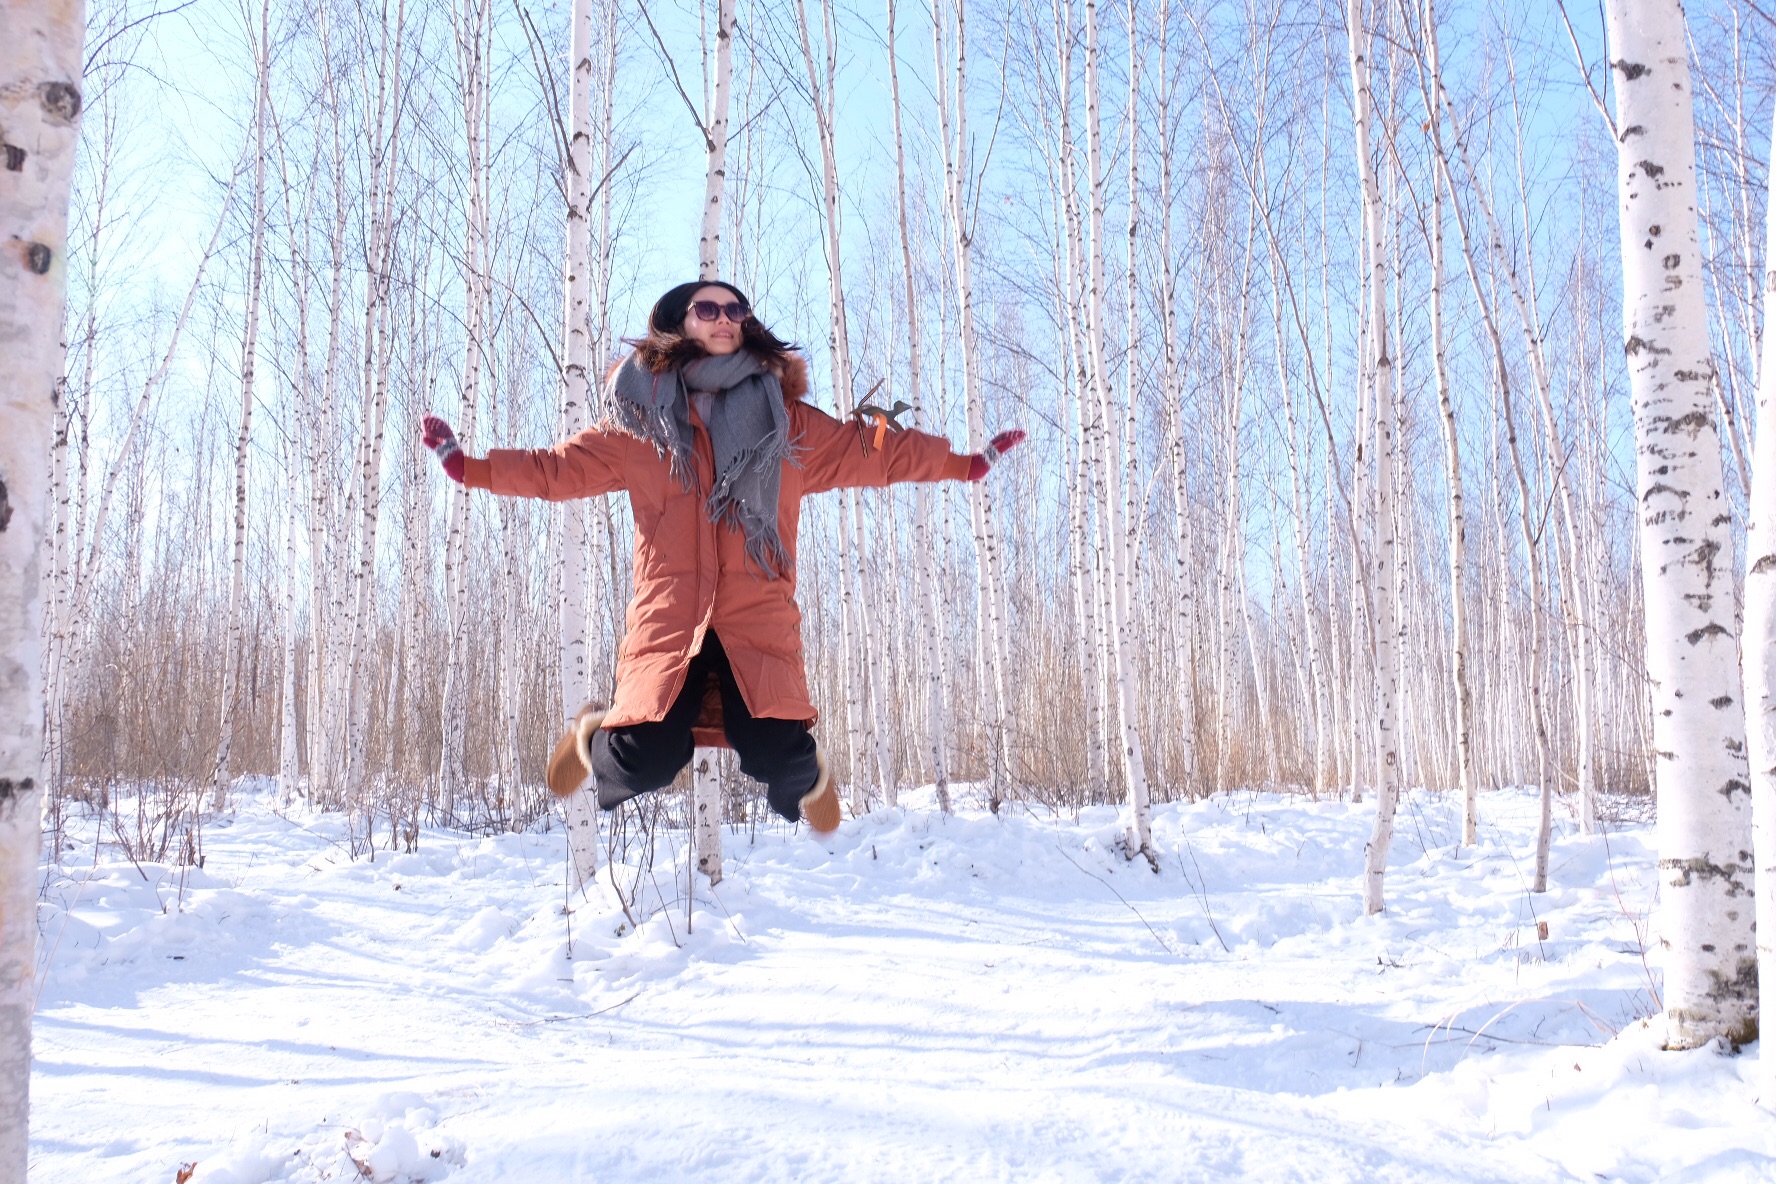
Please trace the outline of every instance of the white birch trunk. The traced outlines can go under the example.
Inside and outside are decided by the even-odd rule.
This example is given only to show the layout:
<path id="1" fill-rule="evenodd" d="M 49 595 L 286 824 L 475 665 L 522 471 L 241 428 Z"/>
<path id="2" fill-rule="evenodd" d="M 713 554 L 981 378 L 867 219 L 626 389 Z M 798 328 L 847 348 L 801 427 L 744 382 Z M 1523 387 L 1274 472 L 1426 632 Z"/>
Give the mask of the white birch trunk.
<path id="1" fill-rule="evenodd" d="M 1683 9 L 1677 0 L 1607 0 L 1606 14 L 1617 84 L 1618 168 L 1625 346 L 1634 406 L 1648 677 L 1652 696 L 1661 893 L 1657 932 L 1665 954 L 1664 995 L 1670 1048 L 1696 1047 L 1720 1035 L 1738 1044 L 1755 1035 L 1757 986 L 1750 903 L 1750 808 L 1733 589 L 1734 548 L 1711 385 L 1713 377 L 1695 207 L 1694 123 Z"/>
<path id="2" fill-rule="evenodd" d="M 1752 795 L 1758 977 L 1758 1014 L 1776 1013 L 1776 326 L 1770 323 L 1776 308 L 1776 195 L 1773 191 L 1767 208 L 1764 250 L 1763 329 L 1758 370 L 1758 403 L 1753 451 L 1744 602 L 1743 671 Z M 1776 1109 L 1776 1051 L 1760 1044 L 1761 1095 L 1766 1105 Z"/>
<path id="3" fill-rule="evenodd" d="M 284 509 L 283 584 L 281 591 L 282 640 L 283 656 L 280 695 L 279 799 L 287 807 L 297 794 L 300 778 L 300 750 L 298 740 L 297 679 L 298 647 L 300 624 L 296 606 L 297 568 L 297 514 L 295 493 L 290 491 Z M 284 456 L 284 471 L 291 474 L 297 472 L 292 449 L 286 449 Z"/>
<path id="4" fill-rule="evenodd" d="M 853 519 L 849 504 L 854 492 L 848 489 L 840 491 L 838 530 L 840 607 L 840 641 L 841 675 L 844 687 L 844 715 L 847 740 L 847 776 L 855 810 L 860 806 L 865 765 L 864 708 L 864 674 L 860 657 L 857 592 L 854 566 L 849 559 L 859 544 L 853 537 Z"/>
<path id="5" fill-rule="evenodd" d="M 914 545 L 921 619 L 919 631 L 924 650 L 925 745 L 940 800 L 948 797 L 948 757 L 942 687 L 942 635 L 934 566 L 935 541 L 932 524 L 932 491 L 929 483 L 921 483 L 916 490 Z M 921 343 L 911 235 L 907 213 L 905 152 L 896 42 L 896 0 L 886 0 L 887 44 L 895 136 L 897 213 L 905 293 L 903 320 L 907 336 L 908 400 L 912 405 L 914 427 L 925 429 L 929 421 L 923 397 Z M 897 786 L 885 785 L 885 805 L 893 809 L 897 804 Z"/>
<path id="6" fill-rule="evenodd" d="M 1114 672 L 1121 756 L 1130 816 L 1127 840 L 1129 857 L 1140 852 L 1154 865 L 1144 759 L 1138 728 L 1137 690 L 1132 650 L 1134 644 L 1126 570 L 1130 554 L 1122 530 L 1123 507 L 1119 506 L 1119 478 L 1116 441 L 1107 439 L 1102 452 L 1105 495 L 1100 506 L 1105 524 L 1107 578 L 1111 592 L 1111 659 Z M 1086 0 L 1086 62 L 1087 150 L 1091 237 L 1089 266 L 1088 331 L 1092 378 L 1106 431 L 1117 435 L 1106 348 L 1105 197 L 1100 130 L 1098 20 L 1096 0 Z"/>
<path id="7" fill-rule="evenodd" d="M 1355 132 L 1367 247 L 1368 353 L 1362 355 L 1372 366 L 1376 485 L 1375 498 L 1377 532 L 1370 558 L 1372 577 L 1365 586 L 1371 600 L 1370 622 L 1376 689 L 1374 730 L 1377 749 L 1376 816 L 1366 851 L 1364 893 L 1365 913 L 1373 914 L 1384 910 L 1383 881 L 1392 836 L 1400 773 L 1397 728 L 1397 520 L 1395 510 L 1395 471 L 1396 423 L 1394 369 L 1388 336 L 1386 279 L 1387 257 L 1382 227 L 1381 202 L 1370 144 L 1372 109 L 1363 0 L 1348 0 L 1347 27 L 1354 104 Z"/>
<path id="8" fill-rule="evenodd" d="M 249 269 L 241 376 L 241 406 L 235 453 L 235 489 L 232 550 L 222 678 L 219 740 L 213 769 L 211 809 L 219 812 L 226 809 L 230 778 L 238 657 L 240 649 L 242 600 L 245 594 L 245 557 L 248 505 L 248 466 L 264 251 L 265 131 L 269 85 L 269 0 L 264 0 L 258 34 L 257 82 L 254 119 L 253 196 Z"/>
<path id="9" fill-rule="evenodd" d="M 699 255 L 699 279 L 713 280 L 719 277 L 719 244 L 726 173 L 725 164 L 728 137 L 732 68 L 732 40 L 735 17 L 734 0 L 718 0 L 718 16 L 715 75 L 702 122 L 706 148 L 706 181 Z M 693 758 L 692 798 L 698 867 L 708 875 L 712 885 L 721 881 L 721 800 L 717 750 L 704 748 L 695 750 Z"/>
<path id="10" fill-rule="evenodd" d="M 1439 168 L 1433 177 L 1429 234 L 1432 272 L 1430 298 L 1433 361 L 1444 449 L 1449 545 L 1448 567 L 1451 604 L 1451 676 L 1453 682 L 1456 756 L 1462 799 L 1462 846 L 1472 846 L 1477 842 L 1478 788 L 1473 752 L 1472 693 L 1470 684 L 1466 575 L 1466 524 L 1459 438 L 1447 362 L 1443 298 L 1445 281 L 1443 204 L 1445 191 L 1454 192 L 1442 139 L 1440 106 L 1427 89 L 1422 97 Z M 1432 86 L 1441 93 L 1440 56 L 1434 0 L 1424 0 L 1422 23 L 1426 52 L 1425 70 Z"/>
<path id="11" fill-rule="evenodd" d="M 817 67 L 804 0 L 796 0 L 797 31 L 810 89 L 821 152 L 821 172 L 824 239 L 829 283 L 829 344 L 835 413 L 845 415 L 856 405 L 850 339 L 843 288 L 838 166 L 836 159 L 836 20 L 831 0 L 822 2 L 824 69 Z M 842 623 L 843 674 L 846 685 L 846 718 L 852 787 L 856 793 L 863 766 L 865 726 L 862 699 L 863 670 L 857 640 L 854 568 L 844 554 L 839 559 L 843 606 Z M 849 553 L 852 519 L 842 502 L 840 508 L 840 548 Z"/>
<path id="12" fill-rule="evenodd" d="M 1172 660 L 1178 688 L 1177 704 L 1181 778 L 1188 796 L 1194 792 L 1196 757 L 1195 751 L 1194 584 L 1191 566 L 1192 535 L 1185 432 L 1187 423 L 1182 404 L 1181 363 L 1176 321 L 1176 274 L 1172 243 L 1173 163 L 1172 80 L 1169 55 L 1170 0 L 1161 0 L 1159 12 L 1160 80 L 1159 84 L 1160 182 L 1160 276 L 1159 299 L 1163 346 L 1163 389 L 1166 412 L 1173 424 L 1170 452 L 1174 522 L 1174 627 L 1177 639 Z"/>
<path id="13" fill-rule="evenodd" d="M 1092 488 L 1089 459 L 1094 419 L 1087 407 L 1087 393 L 1091 388 L 1083 304 L 1085 255 L 1075 168 L 1077 152 L 1072 126 L 1073 15 L 1070 1 L 1054 3 L 1054 25 L 1058 103 L 1058 135 L 1056 167 L 1065 240 L 1064 313 L 1068 336 L 1069 364 L 1068 382 L 1073 410 L 1067 470 L 1069 511 L 1068 533 L 1072 599 L 1078 635 L 1074 641 L 1085 715 L 1083 723 L 1088 793 L 1095 794 L 1107 791 L 1107 722 L 1104 708 L 1109 680 L 1099 673 L 1105 650 L 1090 545 Z"/>
<path id="14" fill-rule="evenodd" d="M 987 440 L 972 280 L 972 228 L 963 185 L 973 160 L 967 127 L 965 2 L 956 2 L 954 74 L 944 65 L 944 26 L 937 6 L 933 8 L 933 37 L 940 133 L 944 164 L 946 203 L 955 276 L 970 449 L 980 449 Z M 1008 716 L 1006 631 L 1008 627 L 1001 547 L 989 482 L 978 482 L 968 492 L 977 552 L 977 593 L 982 631 L 980 636 L 989 754 L 989 806 L 995 813 L 1004 802 L 1011 773 Z"/>
<path id="15" fill-rule="evenodd" d="M 465 347 L 458 429 L 466 448 L 472 446 L 484 358 L 483 338 L 487 299 L 487 217 L 486 124 L 488 116 L 486 52 L 491 20 L 482 0 L 465 0 L 457 12 L 456 36 L 467 152 L 467 184 L 463 265 L 466 294 Z M 447 636 L 442 713 L 441 789 L 448 804 L 462 788 L 466 702 L 462 685 L 466 674 L 463 649 L 468 622 L 467 558 L 470 504 L 466 487 L 457 484 L 451 489 L 445 570 Z"/>
<path id="16" fill-rule="evenodd" d="M 712 888 L 721 882 L 723 861 L 721 843 L 722 801 L 719 767 L 719 749 L 705 747 L 695 750 L 693 762 L 693 843 L 697 870 L 705 873 Z M 575 797 L 585 798 L 586 794 L 582 792 Z"/>
<path id="17" fill-rule="evenodd" d="M 866 527 L 865 492 L 859 489 L 847 490 L 848 510 L 853 517 L 855 549 L 850 552 L 859 596 L 859 623 L 858 650 L 865 671 L 866 717 L 870 760 L 874 762 L 876 784 L 886 799 L 897 795 L 891 787 L 895 774 L 889 731 L 889 718 L 883 680 L 889 611 L 878 594 L 873 594 L 868 561 L 870 543 Z M 853 787 L 854 811 L 860 815 L 868 810 L 867 796 L 858 788 Z M 878 517 L 884 531 L 890 531 L 890 519 Z M 891 535 L 885 542 L 878 541 L 878 547 L 894 548 Z"/>
<path id="18" fill-rule="evenodd" d="M 0 830 L 0 1180 L 24 1182 L 27 1170 L 31 1028 L 36 970 L 36 906 L 42 799 L 41 565 L 46 531 L 55 388 L 65 360 L 61 339 L 67 276 L 67 217 L 80 107 L 84 6 L 8 0 L 2 11 L 8 35 L 0 39 L 0 120 L 8 145 L 24 155 L 0 188 L 0 288 L 0 339 L 8 343 L 0 412 L 0 585 L 8 590 L 0 600 L 0 654 Z"/>
<path id="19" fill-rule="evenodd" d="M 590 309 L 591 289 L 592 107 L 593 49 L 595 10 L 594 0 L 573 0 L 570 11 L 569 66 L 569 137 L 564 278 L 564 360 L 560 436 L 563 440 L 586 426 L 591 413 L 593 375 L 595 370 Z M 589 557 L 585 505 L 571 500 L 559 506 L 558 546 L 560 655 L 558 669 L 564 727 L 570 726 L 579 708 L 592 692 L 588 660 L 588 613 Z M 582 890 L 597 870 L 598 819 L 590 796 L 582 788 L 566 801 L 569 882 L 572 889 Z"/>
<path id="20" fill-rule="evenodd" d="M 394 202 L 400 142 L 405 3 L 396 3 L 392 31 L 384 24 L 376 65 L 377 90 L 370 130 L 371 166 L 367 206 L 372 218 L 366 234 L 366 303 L 364 320 L 362 382 L 364 414 L 358 452 L 356 525 L 357 547 L 349 621 L 350 640 L 342 675 L 346 721 L 346 786 L 361 792 L 366 780 L 368 717 L 374 705 L 373 674 L 365 669 L 375 648 L 375 563 L 379 530 L 382 459 L 393 357 L 391 296 L 394 258 Z"/>
<path id="21" fill-rule="evenodd" d="M 718 0 L 718 15 L 715 70 L 710 108 L 704 121 L 706 138 L 706 184 L 699 252 L 699 279 L 707 281 L 719 278 L 719 248 L 727 146 L 732 72 L 732 42 L 735 23 L 735 0 Z"/>

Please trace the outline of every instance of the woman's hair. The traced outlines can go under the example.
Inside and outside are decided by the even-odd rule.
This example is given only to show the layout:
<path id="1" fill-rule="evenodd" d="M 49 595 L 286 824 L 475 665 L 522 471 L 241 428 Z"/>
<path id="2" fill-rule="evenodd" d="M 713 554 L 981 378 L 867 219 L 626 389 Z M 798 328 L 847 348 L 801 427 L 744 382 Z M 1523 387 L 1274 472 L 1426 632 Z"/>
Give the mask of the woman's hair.
<path id="1" fill-rule="evenodd" d="M 682 327 L 696 291 L 711 286 L 725 289 L 750 309 L 752 303 L 737 287 L 722 281 L 698 281 L 677 285 L 660 297 L 649 314 L 647 335 L 643 338 L 625 339 L 625 343 L 633 347 L 643 365 L 653 373 L 660 373 L 705 355 L 698 343 L 683 334 Z M 781 373 L 786 357 L 798 347 L 779 338 L 749 312 L 741 324 L 742 347 L 775 372 Z"/>

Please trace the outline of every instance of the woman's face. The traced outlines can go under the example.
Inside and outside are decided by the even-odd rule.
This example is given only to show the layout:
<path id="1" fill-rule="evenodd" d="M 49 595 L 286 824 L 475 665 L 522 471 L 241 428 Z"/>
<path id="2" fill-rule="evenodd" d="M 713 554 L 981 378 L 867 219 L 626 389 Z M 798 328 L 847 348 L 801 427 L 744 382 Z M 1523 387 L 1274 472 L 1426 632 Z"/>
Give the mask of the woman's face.
<path id="1" fill-rule="evenodd" d="M 694 293 L 682 327 L 682 335 L 698 343 L 709 355 L 720 356 L 732 354 L 740 348 L 742 340 L 741 322 L 745 314 L 738 320 L 730 319 L 724 311 L 713 321 L 701 320 L 694 307 L 697 302 L 710 302 L 724 307 L 737 302 L 738 298 L 729 289 L 716 285 L 706 285 Z"/>

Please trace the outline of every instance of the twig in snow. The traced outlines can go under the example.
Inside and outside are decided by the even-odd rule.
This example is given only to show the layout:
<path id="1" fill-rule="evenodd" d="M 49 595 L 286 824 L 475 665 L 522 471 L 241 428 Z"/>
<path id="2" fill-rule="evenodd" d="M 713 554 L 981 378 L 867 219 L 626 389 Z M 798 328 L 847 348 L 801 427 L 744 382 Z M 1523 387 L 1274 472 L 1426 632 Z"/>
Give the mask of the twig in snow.
<path id="1" fill-rule="evenodd" d="M 1186 837 L 1184 841 L 1186 850 L 1190 855 L 1192 865 L 1196 868 L 1197 881 L 1192 881 L 1188 871 L 1184 871 L 1182 857 L 1180 857 L 1181 869 L 1203 909 L 1206 918 L 1225 952 L 1231 952 L 1230 947 L 1221 933 L 1214 918 L 1206 896 L 1206 879 L 1201 872 L 1191 845 Z"/>
<path id="2" fill-rule="evenodd" d="M 676 948 L 683 949 L 683 944 L 676 938 L 676 930 L 671 918 L 670 905 L 665 901 L 664 894 L 658 883 L 657 874 L 650 864 L 648 871 L 656 889 L 657 895 L 661 903 L 660 913 L 667 920 L 669 931 Z"/>
<path id="3" fill-rule="evenodd" d="M 1606 854 L 1606 865 L 1609 870 L 1613 892 L 1620 914 L 1629 921 L 1636 938 L 1637 952 L 1656 1014 L 1664 1011 L 1657 980 L 1647 961 L 1645 922 L 1644 914 L 1631 913 L 1624 902 L 1616 875 L 1612 849 L 1609 841 L 1607 827 L 1600 825 L 1599 832 L 1603 838 Z"/>
<path id="4" fill-rule="evenodd" d="M 525 1028 L 547 1024 L 592 1018 L 618 1009 L 637 998 L 642 992 L 638 991 L 629 997 L 617 1003 L 595 1011 L 576 1015 L 553 1015 L 527 1021 L 513 1021 L 499 1020 L 493 1021 L 500 1026 L 510 1028 Z"/>
<path id="5" fill-rule="evenodd" d="M 742 944 L 749 944 L 735 922 L 730 912 L 722 901 L 712 885 L 709 890 L 711 896 L 722 910 L 736 936 L 741 940 Z"/>
<path id="6" fill-rule="evenodd" d="M 1532 1039 L 1510 1038 L 1486 1032 L 1484 1027 L 1478 1031 L 1462 1027 L 1447 1026 L 1444 1031 L 1463 1034 L 1472 1037 L 1466 1044 L 1471 1047 L 1475 1040 L 1482 1039 L 1495 1042 L 1555 1048 L 1591 1048 L 1599 1045 L 1581 1045 Z M 1431 1041 L 1427 1040 L 1427 1046 Z"/>
<path id="7" fill-rule="evenodd" d="M 1175 957 L 1183 957 L 1178 952 L 1172 949 L 1158 932 L 1120 892 L 1107 881 L 1086 869 L 1076 861 L 1057 843 L 1056 848 L 1069 862 L 1084 874 L 1102 884 L 1107 888 L 1142 921 L 1164 951 Z"/>

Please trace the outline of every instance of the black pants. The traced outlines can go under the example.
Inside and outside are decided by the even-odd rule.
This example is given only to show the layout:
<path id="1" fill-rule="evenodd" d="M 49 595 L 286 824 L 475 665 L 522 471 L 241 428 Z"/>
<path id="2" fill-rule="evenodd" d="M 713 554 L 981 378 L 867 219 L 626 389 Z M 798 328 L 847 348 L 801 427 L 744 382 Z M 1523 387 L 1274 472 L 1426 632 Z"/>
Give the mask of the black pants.
<path id="1" fill-rule="evenodd" d="M 753 717 L 748 711 L 718 637 L 707 632 L 701 652 L 693 656 L 682 689 L 663 720 L 599 730 L 590 744 L 598 803 L 606 811 L 639 794 L 668 786 L 693 757 L 693 733 L 711 673 L 718 682 L 726 738 L 739 757 L 741 772 L 766 786 L 769 806 L 788 821 L 800 821 L 800 799 L 813 787 L 818 773 L 815 741 L 802 721 Z"/>

